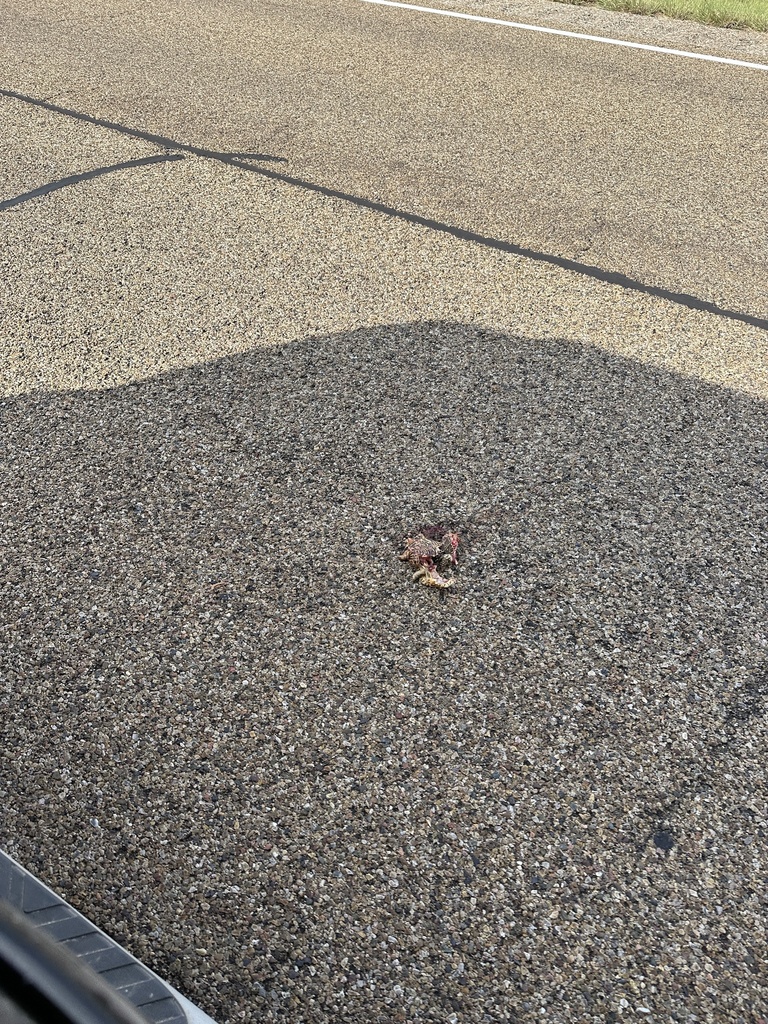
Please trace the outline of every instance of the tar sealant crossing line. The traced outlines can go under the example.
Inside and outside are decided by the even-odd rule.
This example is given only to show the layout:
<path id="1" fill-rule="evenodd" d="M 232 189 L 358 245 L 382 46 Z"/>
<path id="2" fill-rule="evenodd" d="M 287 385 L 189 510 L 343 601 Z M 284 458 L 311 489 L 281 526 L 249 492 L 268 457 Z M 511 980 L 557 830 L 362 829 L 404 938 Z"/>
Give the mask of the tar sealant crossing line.
<path id="1" fill-rule="evenodd" d="M 515 22 L 450 10 L 433 8 L 399 2 L 395 0 L 361 0 L 363 2 L 459 19 L 577 39 L 699 60 L 763 71 L 768 71 L 768 65 L 688 51 L 674 49 L 557 29 L 553 28 Z"/>

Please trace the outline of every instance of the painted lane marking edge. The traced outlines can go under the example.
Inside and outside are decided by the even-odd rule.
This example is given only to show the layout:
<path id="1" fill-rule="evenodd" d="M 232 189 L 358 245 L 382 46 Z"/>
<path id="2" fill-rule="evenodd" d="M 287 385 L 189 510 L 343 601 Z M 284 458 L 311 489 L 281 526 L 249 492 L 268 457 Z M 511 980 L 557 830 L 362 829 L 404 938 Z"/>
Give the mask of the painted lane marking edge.
<path id="1" fill-rule="evenodd" d="M 768 71 L 768 65 L 758 63 L 675 49 L 581 33 L 476 15 L 450 10 L 403 3 L 398 0 L 361 0 L 366 3 L 444 16 L 459 19 L 583 40 L 699 60 L 763 71 Z"/>

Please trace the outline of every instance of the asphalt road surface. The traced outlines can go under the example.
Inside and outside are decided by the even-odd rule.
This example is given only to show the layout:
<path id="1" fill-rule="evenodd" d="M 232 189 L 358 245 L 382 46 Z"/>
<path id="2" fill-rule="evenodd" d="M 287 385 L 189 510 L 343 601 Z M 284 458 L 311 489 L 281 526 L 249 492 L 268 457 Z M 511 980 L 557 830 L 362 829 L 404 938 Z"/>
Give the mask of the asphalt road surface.
<path id="1" fill-rule="evenodd" d="M 768 72 L 346 1 L 9 3 L 0 14 L 0 845 L 220 1021 L 660 1021 L 758 1024 L 768 1017 L 768 633 L 768 251 L 766 247 Z M 465 10 L 768 64 L 768 45 L 758 36 L 546 4 L 472 2 Z M 440 523 L 463 537 L 453 588 L 422 588 L 398 556 L 407 534 Z"/>

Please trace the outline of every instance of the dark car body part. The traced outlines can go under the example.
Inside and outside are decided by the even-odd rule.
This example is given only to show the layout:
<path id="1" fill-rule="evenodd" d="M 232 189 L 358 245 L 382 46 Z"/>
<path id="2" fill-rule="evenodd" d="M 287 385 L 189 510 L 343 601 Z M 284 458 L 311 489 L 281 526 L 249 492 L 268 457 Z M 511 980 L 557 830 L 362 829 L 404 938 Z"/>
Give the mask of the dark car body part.
<path id="1" fill-rule="evenodd" d="M 0 1024 L 26 1024 L 37 1021 L 54 1024 L 213 1024 L 212 1020 L 4 852 L 0 852 Z"/>

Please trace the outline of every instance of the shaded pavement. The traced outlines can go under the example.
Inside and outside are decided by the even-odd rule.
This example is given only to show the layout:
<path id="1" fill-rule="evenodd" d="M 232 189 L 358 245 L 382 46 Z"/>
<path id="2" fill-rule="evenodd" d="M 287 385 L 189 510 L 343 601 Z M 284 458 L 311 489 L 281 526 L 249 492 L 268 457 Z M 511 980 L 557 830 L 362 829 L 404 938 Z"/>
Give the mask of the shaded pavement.
<path id="1" fill-rule="evenodd" d="M 1 404 L 2 500 L 0 599 L 3 745 L 0 790 L 9 850 L 217 1018 L 280 1020 L 534 1020 L 606 1020 L 632 1005 L 669 1020 L 753 1021 L 766 1012 L 766 677 L 766 403 L 581 346 L 433 322 L 393 324 L 230 357 L 116 389 L 12 397 Z M 457 525 L 466 539 L 455 591 L 444 595 L 413 584 L 397 555 L 403 534 L 431 520 Z"/>

